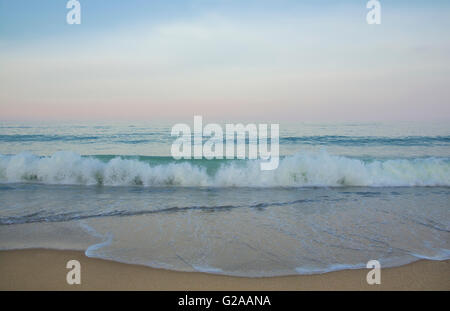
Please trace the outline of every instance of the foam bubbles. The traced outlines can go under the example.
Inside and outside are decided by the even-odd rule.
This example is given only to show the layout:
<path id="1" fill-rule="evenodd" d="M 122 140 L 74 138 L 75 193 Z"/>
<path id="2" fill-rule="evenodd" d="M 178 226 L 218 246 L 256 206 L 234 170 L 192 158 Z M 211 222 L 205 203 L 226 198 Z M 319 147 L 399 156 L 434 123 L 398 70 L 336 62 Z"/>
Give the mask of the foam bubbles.
<path id="1" fill-rule="evenodd" d="M 300 153 L 281 159 L 278 169 L 271 171 L 260 171 L 259 161 L 233 161 L 223 164 L 213 173 L 207 173 L 206 160 L 196 163 L 175 161 L 164 164 L 153 165 L 148 162 L 117 157 L 105 162 L 93 157 L 84 157 L 72 152 L 58 152 L 48 157 L 40 157 L 26 152 L 10 156 L 0 155 L 0 183 L 15 183 L 20 182 L 31 183 L 120 186 L 138 185 L 147 186 L 222 187 L 316 187 L 363 186 L 375 187 L 386 186 L 450 186 L 450 163 L 448 159 L 440 158 L 398 159 L 365 161 L 358 159 L 331 155 L 325 152 L 317 153 Z"/>

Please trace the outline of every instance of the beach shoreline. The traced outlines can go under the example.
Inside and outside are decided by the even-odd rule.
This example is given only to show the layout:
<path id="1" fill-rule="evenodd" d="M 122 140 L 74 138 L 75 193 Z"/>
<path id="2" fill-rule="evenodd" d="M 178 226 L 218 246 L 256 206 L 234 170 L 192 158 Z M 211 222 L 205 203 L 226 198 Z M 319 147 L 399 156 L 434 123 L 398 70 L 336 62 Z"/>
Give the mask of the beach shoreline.
<path id="1" fill-rule="evenodd" d="M 381 285 L 368 285 L 366 281 L 367 269 L 343 270 L 321 274 L 255 278 L 238 277 L 210 274 L 199 272 L 180 272 L 122 263 L 100 259 L 86 257 L 83 251 L 36 249 L 14 250 L 0 251 L 0 290 L 178 290 L 182 291 L 189 290 L 238 290 L 242 291 L 255 290 L 279 291 L 284 290 L 386 290 L 450 290 L 450 260 L 440 261 L 420 260 L 404 266 L 381 269 Z M 81 285 L 69 285 L 66 281 L 66 276 L 69 271 L 66 267 L 67 262 L 73 259 L 78 260 L 81 265 Z"/>

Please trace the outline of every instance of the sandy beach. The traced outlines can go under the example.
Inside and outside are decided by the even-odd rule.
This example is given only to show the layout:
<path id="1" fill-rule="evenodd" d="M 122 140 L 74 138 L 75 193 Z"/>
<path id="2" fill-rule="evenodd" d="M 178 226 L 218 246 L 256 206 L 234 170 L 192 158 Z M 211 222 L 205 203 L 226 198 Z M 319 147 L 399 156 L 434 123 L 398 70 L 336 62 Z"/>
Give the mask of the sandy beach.
<path id="1" fill-rule="evenodd" d="M 69 251 L 33 249 L 28 250 L 0 251 L 0 290 L 276 290 L 430 290 L 450 290 L 450 261 L 432 261 L 422 260 L 405 266 L 382 269 L 381 276 L 381 285 L 367 285 L 366 280 L 367 269 L 338 271 L 317 275 L 304 275 L 266 278 L 246 278 L 215 275 L 202 273 L 178 272 L 120 263 L 86 257 L 82 251 Z M 67 285 L 66 280 L 66 262 L 72 259 L 77 259 L 81 264 L 81 285 Z"/>

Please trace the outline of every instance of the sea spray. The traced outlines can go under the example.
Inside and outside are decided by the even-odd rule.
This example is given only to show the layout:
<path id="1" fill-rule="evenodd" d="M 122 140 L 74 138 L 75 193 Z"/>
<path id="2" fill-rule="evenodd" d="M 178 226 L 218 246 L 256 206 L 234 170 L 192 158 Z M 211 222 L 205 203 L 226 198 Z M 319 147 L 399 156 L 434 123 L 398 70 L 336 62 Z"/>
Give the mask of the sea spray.
<path id="1" fill-rule="evenodd" d="M 22 153 L 15 155 L 0 155 L 0 183 L 16 183 L 20 182 L 31 183 L 121 186 L 138 185 L 148 187 L 168 186 L 199 187 L 313 187 L 366 186 L 370 187 L 393 186 L 450 186 L 450 160 L 446 158 L 389 159 L 367 160 L 331 155 L 325 152 L 313 153 L 300 153 L 282 158 L 278 168 L 272 171 L 260 171 L 258 160 L 240 160 L 220 162 L 215 170 L 209 171 L 207 161 L 178 161 L 174 160 L 164 164 L 155 164 L 150 160 L 127 159 L 119 156 L 103 161 L 93 156 L 81 156 L 73 152 L 60 151 L 51 156 L 41 157 L 28 153 Z"/>

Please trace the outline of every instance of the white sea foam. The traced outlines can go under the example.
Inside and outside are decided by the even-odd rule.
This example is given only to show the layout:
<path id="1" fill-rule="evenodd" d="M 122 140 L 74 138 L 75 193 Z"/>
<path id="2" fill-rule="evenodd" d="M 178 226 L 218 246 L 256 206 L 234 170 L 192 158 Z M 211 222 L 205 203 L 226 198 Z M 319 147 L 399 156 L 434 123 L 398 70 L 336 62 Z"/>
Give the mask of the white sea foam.
<path id="1" fill-rule="evenodd" d="M 214 173 L 208 174 L 206 166 L 185 162 L 172 162 L 167 164 L 151 165 L 149 163 L 133 159 L 125 159 L 118 157 L 105 162 L 93 157 L 84 157 L 72 152 L 58 152 L 48 157 L 40 157 L 27 153 L 23 153 L 10 156 L 0 155 L 0 183 L 33 182 L 52 184 L 104 185 L 112 186 L 129 185 L 158 186 L 185 186 L 194 187 L 198 186 L 219 187 L 293 187 L 318 186 L 450 186 L 450 163 L 448 159 L 437 158 L 378 160 L 367 162 L 357 159 L 331 155 L 325 152 L 293 155 L 282 159 L 278 168 L 273 171 L 260 171 L 259 161 L 236 161 L 222 164 Z"/>
<path id="2" fill-rule="evenodd" d="M 334 264 L 324 267 L 320 268 L 312 267 L 299 267 L 295 268 L 295 271 L 299 274 L 304 275 L 319 274 L 342 270 L 356 269 L 360 269 L 365 268 L 365 265 L 362 263 L 358 264 L 353 264 L 355 265 L 346 264 Z"/>
<path id="3" fill-rule="evenodd" d="M 219 274 L 223 274 L 224 272 L 222 269 L 218 268 L 216 268 L 208 266 L 192 265 L 193 268 L 197 271 L 207 273 Z"/>

